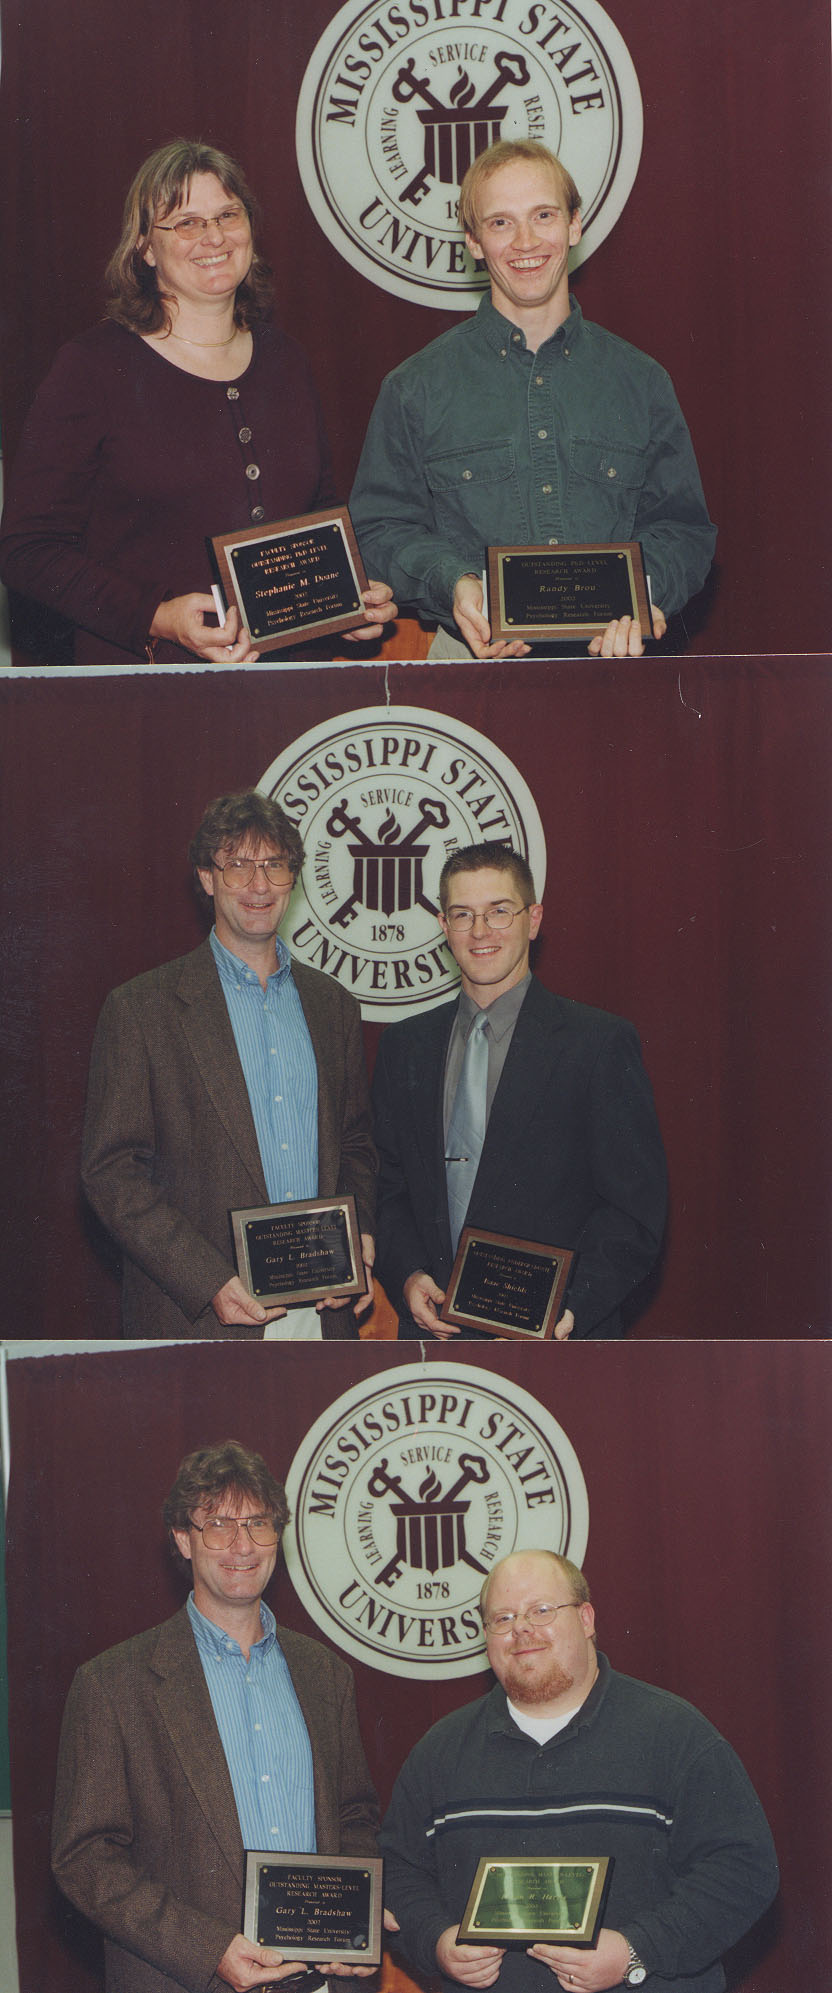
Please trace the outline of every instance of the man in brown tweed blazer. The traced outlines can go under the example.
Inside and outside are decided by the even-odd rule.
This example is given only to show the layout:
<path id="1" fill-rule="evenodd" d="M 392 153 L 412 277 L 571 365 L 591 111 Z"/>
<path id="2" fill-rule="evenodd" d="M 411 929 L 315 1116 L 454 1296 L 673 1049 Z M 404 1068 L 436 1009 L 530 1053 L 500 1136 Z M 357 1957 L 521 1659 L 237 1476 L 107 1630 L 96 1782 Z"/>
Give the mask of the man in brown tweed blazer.
<path id="1" fill-rule="evenodd" d="M 276 1982 L 298 1968 L 241 1934 L 245 1843 L 240 1826 L 261 1782 L 255 1710 L 248 1718 L 249 1675 L 271 1695 L 274 1671 L 288 1667 L 275 1717 L 281 1733 L 291 1713 L 308 1745 L 299 1776 L 300 1803 L 314 1819 L 314 1844 L 319 1854 L 374 1855 L 378 1810 L 358 1730 L 352 1674 L 346 1663 L 312 1639 L 276 1626 L 261 1596 L 272 1574 L 288 1512 L 284 1491 L 259 1455 L 230 1441 L 186 1455 L 163 1511 L 180 1562 L 193 1572 L 194 1589 L 187 1606 L 166 1622 L 111 1649 L 80 1667 L 70 1690 L 62 1729 L 53 1820 L 53 1868 L 61 1889 L 105 1935 L 106 1993 L 225 1993 Z M 321 1970 L 357 1977 L 368 1969 L 325 1965 Z M 235 1671 L 240 1680 L 229 1692 L 215 1681 Z M 231 1721 L 227 1751 L 219 1727 Z M 290 1849 L 303 1849 L 303 1834 L 289 1841 Z"/>
<path id="2" fill-rule="evenodd" d="M 299 833 L 272 798 L 250 791 L 220 798 L 209 807 L 189 851 L 202 901 L 214 914 L 213 934 L 200 948 L 116 988 L 104 1003 L 92 1047 L 81 1172 L 88 1199 L 123 1253 L 123 1333 L 135 1337 L 261 1336 L 286 1310 L 266 1310 L 248 1293 L 234 1270 L 229 1211 L 305 1196 L 355 1195 L 367 1268 L 372 1264 L 376 1164 L 358 1003 L 333 978 L 291 960 L 278 935 L 304 855 Z M 320 1306 L 324 1337 L 357 1336 L 353 1309 Z M 305 1189 L 282 1188 L 284 1156 L 302 1172 L 317 1133 L 317 1168 Z M 272 1143 L 270 1193 L 257 1116 Z M 247 1037 L 255 1069 L 244 1071 Z M 289 1072 L 289 1099 L 282 1100 L 286 1064 Z"/>

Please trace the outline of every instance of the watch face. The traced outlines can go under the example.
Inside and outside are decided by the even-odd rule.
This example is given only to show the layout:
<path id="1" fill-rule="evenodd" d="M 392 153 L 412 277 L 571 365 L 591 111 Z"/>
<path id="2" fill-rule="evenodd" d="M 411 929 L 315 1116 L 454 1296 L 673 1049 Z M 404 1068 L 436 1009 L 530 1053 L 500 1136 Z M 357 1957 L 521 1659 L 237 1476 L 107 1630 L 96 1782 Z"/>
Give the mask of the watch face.
<path id="1" fill-rule="evenodd" d="M 624 1983 L 629 1986 L 634 1986 L 643 1984 L 647 1977 L 647 1970 L 641 1963 L 636 1963 L 631 1966 L 626 1973 Z"/>

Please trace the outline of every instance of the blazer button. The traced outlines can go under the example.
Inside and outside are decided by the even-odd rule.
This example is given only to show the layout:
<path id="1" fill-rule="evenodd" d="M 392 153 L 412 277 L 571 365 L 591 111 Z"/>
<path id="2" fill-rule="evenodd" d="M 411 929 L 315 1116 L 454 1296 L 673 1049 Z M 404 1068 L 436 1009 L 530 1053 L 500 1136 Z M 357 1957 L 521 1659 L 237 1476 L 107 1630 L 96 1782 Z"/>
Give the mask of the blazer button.
<path id="1" fill-rule="evenodd" d="M 246 477 L 251 481 L 256 481 L 260 475 L 260 467 L 255 464 L 250 464 L 246 466 L 245 473 Z"/>

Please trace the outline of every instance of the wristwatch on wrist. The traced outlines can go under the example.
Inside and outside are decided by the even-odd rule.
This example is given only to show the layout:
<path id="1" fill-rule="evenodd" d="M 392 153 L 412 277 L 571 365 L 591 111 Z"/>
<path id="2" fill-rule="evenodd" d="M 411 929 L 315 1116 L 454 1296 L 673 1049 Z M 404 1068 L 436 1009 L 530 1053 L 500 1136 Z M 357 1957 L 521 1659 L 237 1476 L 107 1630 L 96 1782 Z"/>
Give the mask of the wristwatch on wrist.
<path id="1" fill-rule="evenodd" d="M 648 1976 L 648 1971 L 630 1944 L 628 1965 L 622 1980 L 623 1986 L 632 1987 L 643 1985 Z"/>

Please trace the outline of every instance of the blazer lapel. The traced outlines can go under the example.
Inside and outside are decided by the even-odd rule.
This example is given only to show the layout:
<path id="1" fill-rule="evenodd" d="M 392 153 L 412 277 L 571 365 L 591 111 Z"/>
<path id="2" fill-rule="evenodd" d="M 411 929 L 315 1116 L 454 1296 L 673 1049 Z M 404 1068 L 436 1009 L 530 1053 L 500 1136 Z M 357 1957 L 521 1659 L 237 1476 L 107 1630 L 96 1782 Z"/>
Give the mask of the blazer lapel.
<path id="1" fill-rule="evenodd" d="M 157 1701 L 174 1750 L 197 1803 L 242 1889 L 243 1883 L 243 1851 L 233 1787 L 215 1721 L 210 1695 L 185 1608 L 161 1628 L 159 1641 L 150 1665 L 158 1680 Z"/>
<path id="2" fill-rule="evenodd" d="M 449 1041 L 458 1008 L 456 1001 L 445 1005 L 423 1020 L 423 1032 L 414 1035 L 409 1050 L 408 1083 L 412 1093 L 415 1140 L 421 1167 L 429 1183 L 435 1186 L 435 1207 L 434 1218 L 440 1237 L 443 1257 L 452 1255 L 446 1187 L 443 1105 L 445 1066 Z"/>
<path id="3" fill-rule="evenodd" d="M 471 1200 L 474 1210 L 479 1199 L 492 1202 L 498 1197 L 500 1180 L 504 1180 L 510 1171 L 514 1154 L 526 1150 L 529 1124 L 542 1098 L 549 1094 L 551 1074 L 558 1057 L 559 1034 L 563 1027 L 557 1000 L 533 979 L 517 1019 L 512 1040 L 491 1110 L 483 1150 Z"/>
<path id="4" fill-rule="evenodd" d="M 248 1094 L 232 1028 L 210 944 L 206 942 L 185 961 L 175 992 L 182 1007 L 183 1031 L 213 1105 L 252 1182 L 257 1203 L 269 1202 Z"/>
<path id="5" fill-rule="evenodd" d="M 158 1679 L 157 1700 L 172 1745 L 198 1806 L 242 1889 L 243 1883 L 243 1850 L 232 1784 L 216 1724 L 209 1692 L 186 1611 L 185 1607 L 163 1626 L 150 1666 Z"/>

